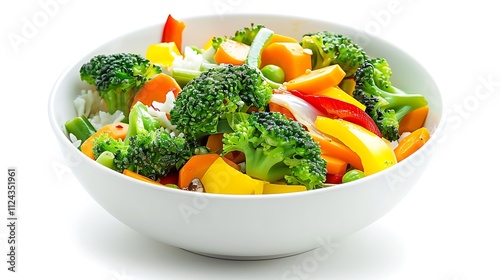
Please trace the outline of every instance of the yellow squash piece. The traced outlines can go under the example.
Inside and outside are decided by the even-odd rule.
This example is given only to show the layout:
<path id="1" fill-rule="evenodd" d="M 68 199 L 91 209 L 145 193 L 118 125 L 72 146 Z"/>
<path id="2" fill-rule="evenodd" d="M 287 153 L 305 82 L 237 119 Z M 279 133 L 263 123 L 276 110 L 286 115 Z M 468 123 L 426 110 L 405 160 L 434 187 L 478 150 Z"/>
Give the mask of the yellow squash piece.
<path id="1" fill-rule="evenodd" d="M 370 175 L 387 168 L 397 163 L 397 160 L 392 149 L 387 144 L 384 140 L 375 134 L 356 124 L 340 119 L 333 119 L 319 116 L 314 123 L 317 129 L 326 134 L 338 139 L 360 156 L 365 175 Z"/>
<path id="2" fill-rule="evenodd" d="M 255 179 L 237 170 L 226 163 L 222 158 L 219 158 L 213 162 L 203 176 L 201 180 L 207 193 L 228 194 L 262 194 L 264 185 L 268 182 Z"/>

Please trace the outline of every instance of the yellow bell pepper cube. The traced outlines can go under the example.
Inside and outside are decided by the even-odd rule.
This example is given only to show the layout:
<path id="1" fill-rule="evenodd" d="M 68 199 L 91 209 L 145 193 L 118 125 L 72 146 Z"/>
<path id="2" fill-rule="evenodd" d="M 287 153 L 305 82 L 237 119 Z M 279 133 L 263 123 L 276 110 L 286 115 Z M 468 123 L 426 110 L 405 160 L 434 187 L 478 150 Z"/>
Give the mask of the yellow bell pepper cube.
<path id="1" fill-rule="evenodd" d="M 255 179 L 237 170 L 226 163 L 222 158 L 219 158 L 212 163 L 203 176 L 201 180 L 206 192 L 208 193 L 227 194 L 262 194 L 264 185 L 268 182 Z"/>
<path id="2" fill-rule="evenodd" d="M 382 138 L 362 127 L 356 124 L 340 119 L 334 119 L 318 116 L 315 123 L 316 128 L 323 133 L 333 137 L 339 140 L 359 155 L 362 163 L 365 175 L 371 175 L 398 163 L 393 151 Z"/>
<path id="3" fill-rule="evenodd" d="M 273 194 L 286 193 L 297 192 L 306 191 L 307 189 L 305 186 L 301 185 L 292 185 L 280 184 L 266 183 L 263 188 L 263 194 Z"/>
<path id="4" fill-rule="evenodd" d="M 212 47 L 212 39 L 215 37 L 210 37 L 209 41 L 208 39 L 207 42 L 203 45 L 202 49 L 206 51 L 207 50 L 211 47 Z"/>
<path id="5" fill-rule="evenodd" d="M 166 67 L 171 66 L 175 58 L 181 56 L 181 54 L 174 42 L 163 42 L 165 43 L 160 43 L 149 45 L 146 51 L 145 57 L 153 63 L 157 64 L 161 64 L 161 65 Z"/>

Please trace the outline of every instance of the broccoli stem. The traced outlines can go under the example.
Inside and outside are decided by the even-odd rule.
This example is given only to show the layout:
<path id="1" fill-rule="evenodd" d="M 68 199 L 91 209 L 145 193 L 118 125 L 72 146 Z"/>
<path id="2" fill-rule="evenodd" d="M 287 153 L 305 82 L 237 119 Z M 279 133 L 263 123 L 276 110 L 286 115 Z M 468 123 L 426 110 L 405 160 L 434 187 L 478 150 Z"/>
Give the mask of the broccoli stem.
<path id="1" fill-rule="evenodd" d="M 79 141 L 80 139 L 82 143 L 95 133 L 96 133 L 96 130 L 90 122 L 86 116 L 82 115 L 83 116 L 76 117 L 73 119 L 65 123 L 65 127 L 68 132 L 69 133 L 73 134 Z"/>
<path id="2" fill-rule="evenodd" d="M 385 92 L 380 95 L 388 102 L 390 108 L 394 109 L 396 114 L 396 118 L 400 121 L 405 115 L 414 110 L 427 105 L 428 103 L 426 99 L 422 95 L 418 94 L 410 94 L 398 92 L 396 93 L 385 93 Z"/>
<path id="3" fill-rule="evenodd" d="M 110 91 L 106 93 L 101 95 L 107 107 L 110 114 L 112 114 L 119 110 L 127 117 L 122 122 L 128 122 L 128 118 L 132 101 L 135 94 L 134 89 L 130 89 L 126 91 Z"/>
<path id="4" fill-rule="evenodd" d="M 271 182 L 275 182 L 283 178 L 287 175 L 291 175 L 291 171 L 289 167 L 283 162 L 287 156 L 284 149 L 279 146 L 268 153 L 264 155 L 263 148 L 258 148 L 252 151 L 247 151 L 244 155 L 250 155 L 246 157 L 246 171 L 249 176 L 259 179 L 263 180 L 267 180 Z"/>
<path id="5" fill-rule="evenodd" d="M 172 76 L 178 83 L 181 87 L 184 87 L 188 82 L 197 77 L 201 74 L 201 71 L 181 68 L 172 68 Z"/>

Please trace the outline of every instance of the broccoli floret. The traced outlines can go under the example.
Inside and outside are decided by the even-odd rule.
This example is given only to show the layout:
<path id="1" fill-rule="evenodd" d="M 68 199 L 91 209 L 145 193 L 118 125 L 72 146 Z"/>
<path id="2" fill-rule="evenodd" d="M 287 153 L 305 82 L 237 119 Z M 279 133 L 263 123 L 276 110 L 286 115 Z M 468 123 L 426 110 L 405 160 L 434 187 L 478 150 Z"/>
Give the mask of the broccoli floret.
<path id="1" fill-rule="evenodd" d="M 177 134 L 161 126 L 159 122 L 148 112 L 148 108 L 142 103 L 138 102 L 133 107 L 130 113 L 130 120 L 128 130 L 124 140 L 111 138 L 108 134 L 104 133 L 96 137 L 93 141 L 93 153 L 96 159 L 105 152 L 110 152 L 113 156 L 113 165 L 107 164 L 105 165 L 119 172 L 128 169 L 154 180 L 166 175 L 173 170 L 179 170 L 192 155 L 206 152 L 194 139 L 186 137 L 181 134 Z M 107 155 L 107 162 L 109 162 L 109 155 Z"/>
<path id="2" fill-rule="evenodd" d="M 256 25 L 253 23 L 251 23 L 250 27 L 245 27 L 235 32 L 235 35 L 231 37 L 231 39 L 236 41 L 241 42 L 247 45 L 251 45 L 253 41 L 260 29 L 264 28 L 265 26 L 261 24 Z"/>
<path id="3" fill-rule="evenodd" d="M 178 136 L 174 135 L 163 128 L 159 128 L 143 134 L 139 134 L 131 137 L 129 143 L 126 155 L 123 161 L 127 166 L 126 168 L 154 180 L 166 175 L 175 170 L 179 170 L 195 152 L 199 145 L 194 140 L 190 140 L 180 135 Z"/>
<path id="4" fill-rule="evenodd" d="M 312 52 L 311 60 L 313 69 L 323 68 L 330 65 L 337 64 L 346 72 L 346 77 L 351 77 L 367 58 L 367 55 L 363 49 L 352 41 L 353 40 L 345 35 L 327 31 L 318 31 L 320 32 L 310 33 L 303 35 L 301 43 L 302 47 L 306 49 L 310 49 Z"/>
<path id="5" fill-rule="evenodd" d="M 354 76 L 356 84 L 353 95 L 356 99 L 366 106 L 365 110 L 373 119 L 379 128 L 383 137 L 391 141 L 396 141 L 399 137 L 399 123 L 406 114 L 414 110 L 427 105 L 428 103 L 424 96 L 420 94 L 408 93 L 392 85 L 390 78 L 392 74 L 391 68 L 386 60 L 382 58 L 373 58 L 365 61 L 361 67 L 356 72 Z"/>
<path id="6" fill-rule="evenodd" d="M 245 64 L 237 66 L 231 65 L 221 65 L 210 69 L 202 73 L 187 84 L 178 95 L 174 103 L 175 105 L 170 113 L 171 121 L 177 128 L 181 132 L 196 139 L 200 139 L 209 134 L 220 132 L 221 125 L 226 118 L 227 114 L 238 112 L 246 112 L 249 108 L 253 106 L 260 110 L 264 110 L 268 104 L 272 94 L 272 88 L 262 77 L 259 70 Z"/>
<path id="7" fill-rule="evenodd" d="M 222 43 L 227 40 L 227 36 L 216 36 L 212 37 L 212 46 L 216 51 Z"/>
<path id="8" fill-rule="evenodd" d="M 223 134 L 223 154 L 235 151 L 243 152 L 245 156 L 246 173 L 255 178 L 270 182 L 285 182 L 289 184 L 305 185 L 307 189 L 321 188 L 326 178 L 326 162 L 320 155 L 321 151 L 319 146 L 299 122 L 289 119 L 281 113 L 271 112 L 253 112 L 249 114 L 239 114 L 238 121 L 233 122 L 233 132 Z"/>
<path id="9" fill-rule="evenodd" d="M 119 139 L 111 138 L 108 134 L 104 133 L 95 138 L 93 144 L 93 152 L 96 159 L 106 152 L 110 152 L 114 156 L 112 168 L 121 173 L 123 170 L 128 169 L 154 180 L 166 175 L 173 170 L 179 170 L 191 156 L 197 153 L 199 146 L 196 141 L 188 139 L 182 136 L 177 136 L 161 127 L 156 129 L 132 136 L 127 143 Z"/>
<path id="10" fill-rule="evenodd" d="M 81 66 L 80 71 L 81 80 L 95 86 L 100 96 L 105 102 L 109 112 L 112 114 L 118 110 L 122 111 L 126 117 L 125 122 L 127 121 L 131 104 L 135 95 L 140 87 L 144 85 L 146 81 L 155 75 L 161 72 L 161 68 L 142 56 L 137 54 L 125 53 L 119 53 L 108 55 L 97 55 Z"/>
<path id="11" fill-rule="evenodd" d="M 250 27 L 245 27 L 236 31 L 234 35 L 229 37 L 230 38 L 229 39 L 243 43 L 247 45 L 251 45 L 255 37 L 259 31 L 261 29 L 265 27 L 265 26 L 260 24 L 256 25 L 253 23 L 251 23 Z M 217 36 L 212 38 L 212 47 L 217 50 L 221 43 L 227 40 L 228 38 L 227 36 Z"/>
<path id="12" fill-rule="evenodd" d="M 104 152 L 108 152 L 112 153 L 113 157 L 113 164 L 112 168 L 120 172 L 121 172 L 128 167 L 128 162 L 127 158 L 129 145 L 120 139 L 115 139 L 111 137 L 106 133 L 102 133 L 96 137 L 93 141 L 93 146 L 92 150 L 95 158 L 98 159 Z"/>

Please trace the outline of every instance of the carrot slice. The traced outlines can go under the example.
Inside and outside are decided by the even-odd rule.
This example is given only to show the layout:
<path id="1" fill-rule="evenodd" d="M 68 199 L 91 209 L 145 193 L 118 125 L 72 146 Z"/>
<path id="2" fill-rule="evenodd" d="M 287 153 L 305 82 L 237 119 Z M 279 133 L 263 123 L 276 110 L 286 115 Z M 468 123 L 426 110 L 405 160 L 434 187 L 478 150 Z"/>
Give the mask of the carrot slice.
<path id="1" fill-rule="evenodd" d="M 422 147 L 430 138 L 430 134 L 427 128 L 421 127 L 410 134 L 401 140 L 398 145 L 394 150 L 395 155 L 398 161 L 399 162 L 405 159 Z"/>
<path id="2" fill-rule="evenodd" d="M 290 110 L 285 107 L 275 103 L 271 102 L 267 105 L 269 105 L 269 111 L 272 112 L 278 112 L 283 114 L 288 118 L 294 120 L 296 120 Z"/>
<path id="3" fill-rule="evenodd" d="M 428 106 L 424 106 L 414 110 L 405 115 L 400 122 L 399 129 L 399 134 L 402 134 L 404 132 L 412 132 L 420 128 L 424 125 L 429 110 Z"/>
<path id="4" fill-rule="evenodd" d="M 363 170 L 363 166 L 360 158 L 358 154 L 357 154 L 345 145 L 339 141 L 331 140 L 319 137 L 312 135 L 314 140 L 319 143 L 321 149 L 323 154 L 331 155 L 339 159 L 344 161 L 358 169 Z"/>
<path id="5" fill-rule="evenodd" d="M 123 174 L 132 178 L 145 182 L 151 183 L 157 185 L 164 186 L 164 185 L 147 177 L 130 170 L 126 169 L 123 172 Z"/>
<path id="6" fill-rule="evenodd" d="M 86 141 L 82 143 L 81 147 L 81 151 L 91 159 L 95 160 L 93 152 L 93 140 L 100 135 L 106 132 L 111 138 L 116 139 L 120 139 L 124 140 L 126 136 L 128 129 L 128 124 L 119 122 L 117 123 L 109 124 L 102 127 L 95 133 L 89 137 Z"/>
<path id="7" fill-rule="evenodd" d="M 166 101 L 166 95 L 169 91 L 173 91 L 175 98 L 181 90 L 181 88 L 175 79 L 172 77 L 163 73 L 160 73 L 145 83 L 135 96 L 131 107 L 133 107 L 137 102 L 141 102 L 147 106 L 151 106 L 154 101 L 162 103 Z"/>
<path id="8" fill-rule="evenodd" d="M 321 154 L 320 156 L 326 161 L 326 165 L 327 173 L 330 174 L 336 174 L 345 173 L 347 169 L 347 162 L 340 159 L 334 156 L 326 154 Z"/>
<path id="9" fill-rule="evenodd" d="M 345 75 L 345 73 L 339 65 L 335 64 L 327 67 L 317 69 L 310 71 L 284 83 L 284 86 L 286 86 L 287 90 L 296 90 L 301 92 L 305 94 L 313 94 L 321 91 L 329 87 L 336 86 L 341 82 Z"/>
<path id="10" fill-rule="evenodd" d="M 250 49 L 250 46 L 240 42 L 228 39 L 221 43 L 214 56 L 214 59 L 217 64 L 226 64 L 241 65 L 245 63 L 248 54 Z"/>

